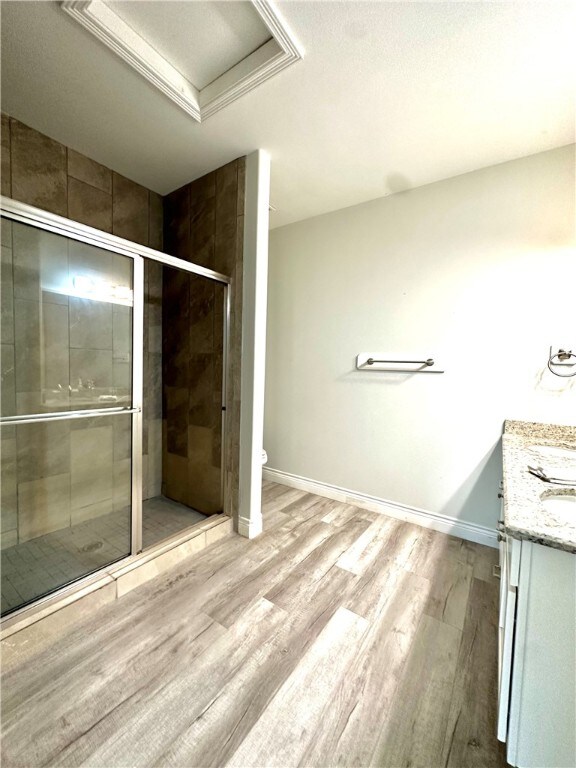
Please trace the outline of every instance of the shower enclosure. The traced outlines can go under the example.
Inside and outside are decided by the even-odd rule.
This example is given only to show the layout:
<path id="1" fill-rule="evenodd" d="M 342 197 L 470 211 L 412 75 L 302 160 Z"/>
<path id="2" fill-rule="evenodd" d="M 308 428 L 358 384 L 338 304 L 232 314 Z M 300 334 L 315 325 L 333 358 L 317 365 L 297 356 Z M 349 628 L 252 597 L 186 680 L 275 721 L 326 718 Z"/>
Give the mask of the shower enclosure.
<path id="1" fill-rule="evenodd" d="M 222 450 L 225 427 L 226 349 L 230 299 L 229 277 L 11 200 L 2 200 L 1 430 L 2 615 L 13 612 L 133 554 L 223 508 Z"/>

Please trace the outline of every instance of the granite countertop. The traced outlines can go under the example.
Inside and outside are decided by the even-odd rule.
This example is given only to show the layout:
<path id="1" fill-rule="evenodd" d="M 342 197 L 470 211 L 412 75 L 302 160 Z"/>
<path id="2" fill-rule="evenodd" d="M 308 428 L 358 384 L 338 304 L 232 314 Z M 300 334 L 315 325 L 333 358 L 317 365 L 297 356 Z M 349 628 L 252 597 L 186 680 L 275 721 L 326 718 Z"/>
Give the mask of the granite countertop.
<path id="1" fill-rule="evenodd" d="M 545 508 L 541 498 L 542 494 L 576 495 L 576 427 L 516 421 L 506 421 L 504 426 L 503 443 L 504 511 L 504 527 L 507 534 L 515 538 L 524 539 L 571 552 L 576 554 L 576 503 L 574 507 L 574 516 L 568 518 Z M 551 485 L 528 472 L 528 465 L 535 467 L 542 466 L 548 476 L 567 478 L 575 481 L 573 486 Z M 547 454 L 538 450 L 546 446 L 574 451 L 573 456 L 568 453 Z"/>

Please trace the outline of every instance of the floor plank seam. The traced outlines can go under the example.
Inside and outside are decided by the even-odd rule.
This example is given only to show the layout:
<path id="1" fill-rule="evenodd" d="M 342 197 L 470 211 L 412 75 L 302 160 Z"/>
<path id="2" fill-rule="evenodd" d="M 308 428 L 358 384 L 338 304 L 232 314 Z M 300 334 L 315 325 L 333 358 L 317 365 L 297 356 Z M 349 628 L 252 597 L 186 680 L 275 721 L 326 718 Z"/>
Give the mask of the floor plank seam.
<path id="1" fill-rule="evenodd" d="M 267 483 L 263 492 L 264 534 L 253 541 L 234 537 L 218 542 L 85 620 L 59 638 L 42 641 L 2 676 L 4 725 L 3 756 L 6 765 L 115 765 L 220 768 L 224 766 L 333 768 L 337 766 L 505 768 L 505 759 L 495 736 L 497 585 L 490 577 L 495 555 L 487 548 L 358 509 L 350 505 Z"/>

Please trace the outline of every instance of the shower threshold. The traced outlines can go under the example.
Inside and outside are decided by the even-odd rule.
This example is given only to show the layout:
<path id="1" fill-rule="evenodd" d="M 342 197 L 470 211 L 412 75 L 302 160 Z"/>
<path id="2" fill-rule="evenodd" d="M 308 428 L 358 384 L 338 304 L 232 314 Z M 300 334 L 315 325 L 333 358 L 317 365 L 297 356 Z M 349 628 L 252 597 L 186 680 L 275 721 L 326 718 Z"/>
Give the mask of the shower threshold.
<path id="1" fill-rule="evenodd" d="M 129 556 L 85 576 L 2 618 L 0 632 L 3 665 L 9 664 L 12 653 L 19 657 L 24 649 L 28 653 L 33 653 L 39 644 L 44 643 L 49 637 L 60 635 L 85 616 L 176 566 L 184 560 L 201 552 L 205 548 L 233 534 L 233 520 L 228 516 L 222 513 L 212 515 L 163 541 L 136 555 Z"/>
<path id="2" fill-rule="evenodd" d="M 21 606 L 26 606 L 45 595 L 127 557 L 126 545 L 129 540 L 129 515 L 115 512 L 85 521 L 69 527 L 42 535 L 3 550 L 3 574 L 1 600 L 1 611 L 3 616 Z M 144 500 L 142 517 L 143 529 L 143 549 L 148 549 L 207 519 L 206 515 L 162 496 Z"/>

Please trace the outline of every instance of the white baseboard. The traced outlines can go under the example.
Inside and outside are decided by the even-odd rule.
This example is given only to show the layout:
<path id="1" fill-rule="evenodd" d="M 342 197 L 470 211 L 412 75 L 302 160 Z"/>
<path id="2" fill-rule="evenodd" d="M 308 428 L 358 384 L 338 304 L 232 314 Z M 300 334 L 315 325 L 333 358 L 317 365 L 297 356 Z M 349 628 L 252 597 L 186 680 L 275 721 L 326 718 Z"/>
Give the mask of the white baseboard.
<path id="1" fill-rule="evenodd" d="M 261 514 L 255 519 L 250 519 L 240 516 L 238 518 L 238 534 L 246 538 L 251 539 L 256 537 L 262 533 L 263 525 L 262 515 Z"/>
<path id="2" fill-rule="evenodd" d="M 362 508 L 467 540 L 492 547 L 498 547 L 497 533 L 495 529 L 409 506 L 302 477 L 268 467 L 263 467 L 263 479 L 292 487 Z"/>

